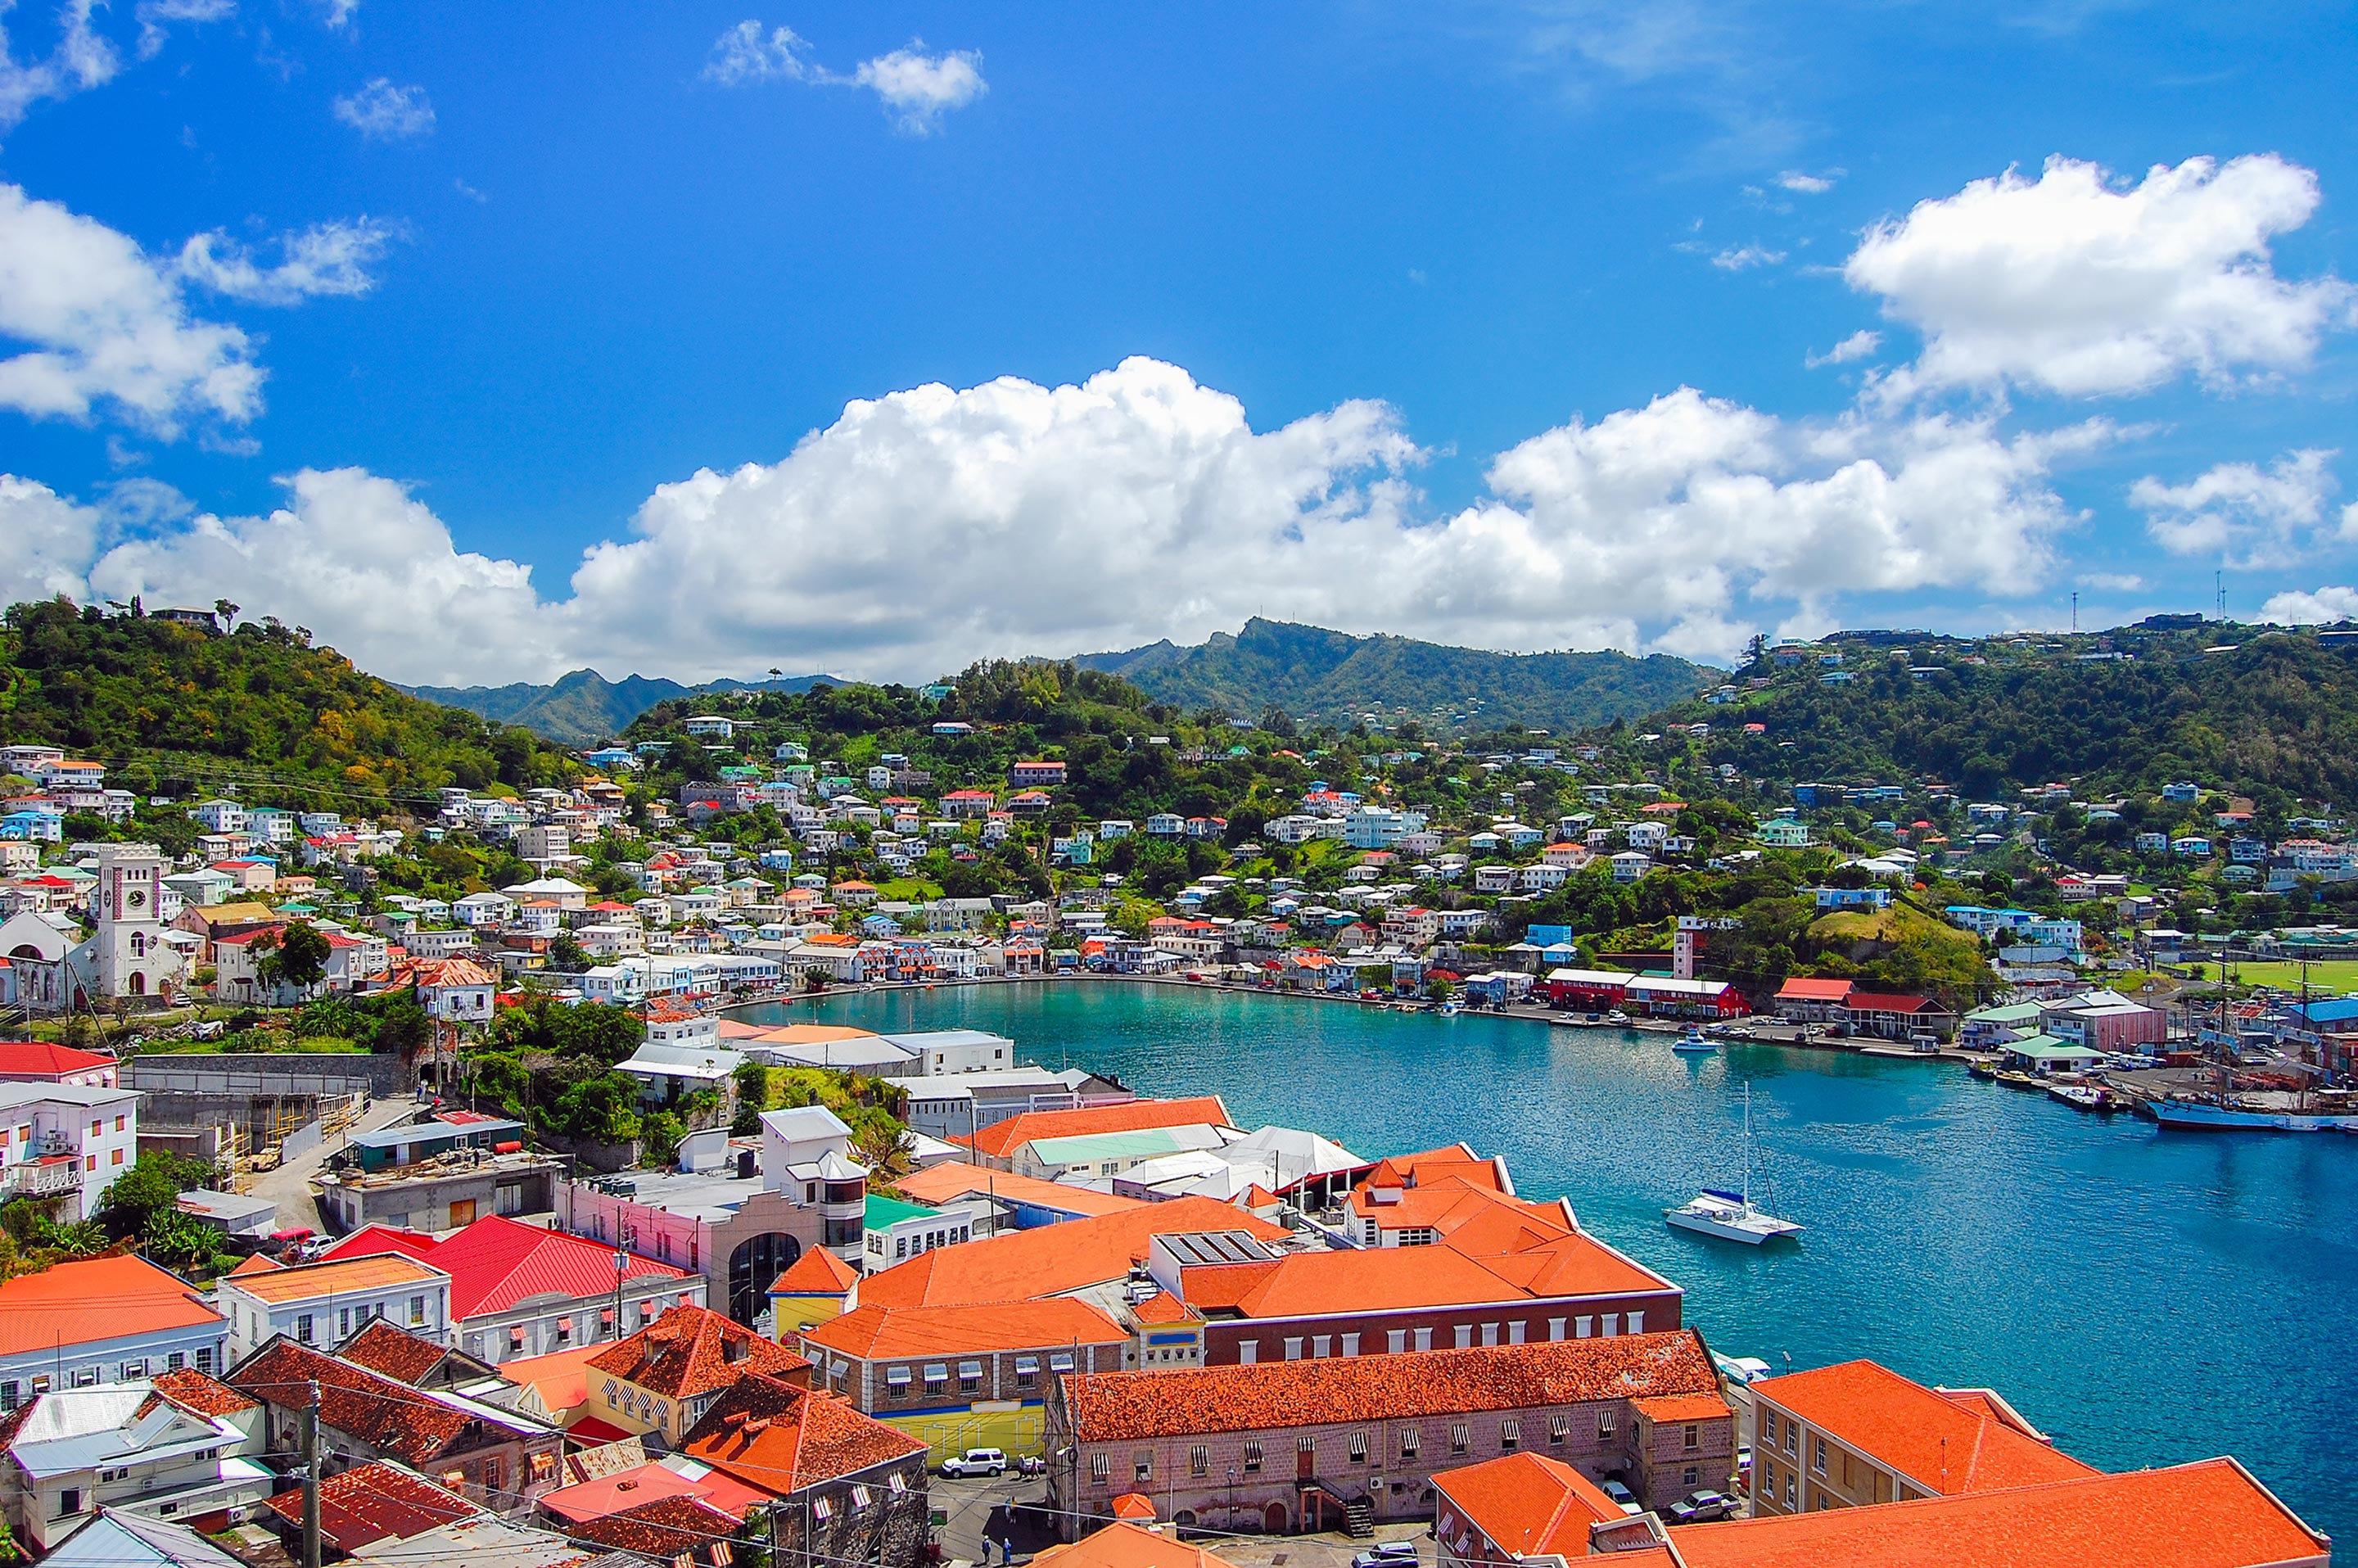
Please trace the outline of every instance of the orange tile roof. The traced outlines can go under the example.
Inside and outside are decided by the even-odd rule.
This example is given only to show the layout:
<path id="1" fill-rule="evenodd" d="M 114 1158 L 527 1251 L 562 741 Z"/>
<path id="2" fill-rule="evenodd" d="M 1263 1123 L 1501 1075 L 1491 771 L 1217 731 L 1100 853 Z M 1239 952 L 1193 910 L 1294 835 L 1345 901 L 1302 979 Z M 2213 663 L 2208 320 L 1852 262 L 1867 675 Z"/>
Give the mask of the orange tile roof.
<path id="1" fill-rule="evenodd" d="M 1752 1392 L 1826 1434 L 1895 1470 L 1922 1489 L 1947 1495 L 2066 1479 L 2095 1474 L 2094 1468 L 1871 1361 L 1857 1360 L 1754 1383 Z"/>
<path id="2" fill-rule="evenodd" d="M 741 1519 L 750 1509 L 771 1495 L 718 1471 L 708 1470 L 694 1479 L 659 1462 L 648 1462 L 579 1482 L 543 1495 L 539 1507 L 569 1522 L 608 1517 L 664 1498 L 695 1496 Z"/>
<path id="3" fill-rule="evenodd" d="M 1682 1331 L 1541 1344 L 1152 1371 L 1066 1375 L 1062 1385 L 1077 1435 L 1084 1441 L 1107 1441 L 1531 1408 L 1616 1399 L 1705 1391 L 1717 1388 L 1717 1376 L 1697 1334 Z"/>
<path id="4" fill-rule="evenodd" d="M 1158 1291 L 1154 1295 L 1131 1309 L 1132 1315 L 1140 1325 L 1146 1326 L 1200 1322 L 1200 1314 L 1166 1291 Z"/>
<path id="5" fill-rule="evenodd" d="M 1625 1518 L 1622 1509 L 1574 1467 L 1528 1451 L 1441 1473 L 1433 1477 L 1433 1485 L 1443 1495 L 1435 1522 L 1435 1536 L 1445 1543 L 1457 1534 L 1456 1519 L 1466 1521 L 1515 1557 L 1589 1555 L 1589 1526 Z"/>
<path id="6" fill-rule="evenodd" d="M 1244 1231 L 1261 1240 L 1280 1239 L 1289 1232 L 1213 1198 L 1193 1196 L 936 1249 L 862 1281 L 860 1293 L 862 1305 L 896 1306 L 963 1304 L 1027 1300 L 1069 1292 L 1123 1277 L 1133 1262 L 1146 1258 L 1152 1236 L 1193 1231 Z"/>
<path id="7" fill-rule="evenodd" d="M 280 1270 L 286 1265 L 262 1253 L 255 1253 L 249 1256 L 232 1269 L 226 1277 L 236 1278 L 254 1273 Z"/>
<path id="8" fill-rule="evenodd" d="M 752 1373 L 806 1381 L 810 1364 L 802 1356 L 708 1308 L 675 1305 L 637 1333 L 606 1348 L 588 1364 L 592 1371 L 622 1379 L 673 1400 L 687 1400 L 728 1388 Z"/>
<path id="9" fill-rule="evenodd" d="M 552 1417 L 560 1417 L 588 1402 L 589 1363 L 612 1346 L 607 1344 L 593 1344 L 499 1363 L 497 1375 L 511 1382 L 535 1390 L 542 1405 Z"/>
<path id="10" fill-rule="evenodd" d="M 567 1533 L 573 1538 L 662 1562 L 702 1552 L 715 1542 L 731 1537 L 743 1522 L 742 1518 L 697 1496 L 683 1494 L 652 1499 L 608 1515 L 574 1524 Z"/>
<path id="11" fill-rule="evenodd" d="M 1631 1402 L 1638 1412 L 1657 1424 L 1693 1422 L 1730 1416 L 1732 1412 L 1725 1400 L 1717 1392 L 1698 1392 L 1638 1398 Z"/>
<path id="12" fill-rule="evenodd" d="M 61 1344 L 72 1346 L 184 1328 L 225 1325 L 225 1318 L 202 1303 L 187 1282 L 135 1255 L 124 1254 L 56 1263 L 44 1271 L 0 1281 L 0 1355 L 47 1354 Z"/>
<path id="13" fill-rule="evenodd" d="M 773 1283 L 768 1293 L 775 1295 L 841 1295 L 849 1293 L 860 1279 L 858 1271 L 829 1250 L 816 1247 L 806 1249 Z"/>
<path id="14" fill-rule="evenodd" d="M 2330 1546 L 2230 1458 L 2219 1458 L 2177 1466 L 1887 1504 L 1671 1529 L 1670 1540 L 1687 1568 L 2055 1568 L 2060 1564 L 2103 1564 L 2104 1568 L 2254 1568 L 2328 1563 Z"/>
<path id="15" fill-rule="evenodd" d="M 910 1201 L 936 1206 L 973 1194 L 1017 1203 L 1033 1204 L 1092 1217 L 1139 1208 L 1142 1201 L 1025 1175 L 1000 1172 L 953 1160 L 897 1180 L 895 1188 Z"/>
<path id="16" fill-rule="evenodd" d="M 336 1353 L 342 1359 L 406 1383 L 416 1384 L 450 1354 L 445 1346 L 407 1333 L 383 1318 L 373 1320 L 338 1346 Z"/>
<path id="17" fill-rule="evenodd" d="M 381 1541 L 404 1538 L 477 1515 L 483 1510 L 466 1498 L 400 1465 L 384 1461 L 366 1463 L 322 1480 L 319 1490 L 321 1540 L 337 1552 L 351 1553 Z M 297 1487 L 265 1499 L 268 1506 L 288 1522 L 299 1525 L 303 1516 L 303 1490 Z"/>
<path id="18" fill-rule="evenodd" d="M 157 1396 L 180 1409 L 202 1416 L 226 1416 L 259 1407 L 257 1401 L 205 1373 L 190 1368 L 181 1368 L 157 1375 L 152 1380 Z"/>
<path id="19" fill-rule="evenodd" d="M 1381 1310 L 1402 1310 L 1526 1299 L 1526 1292 L 1491 1270 L 1447 1247 L 1343 1249 L 1290 1254 L 1271 1262 L 1202 1266 L 1183 1271 L 1181 1290 L 1198 1309 L 1226 1308 L 1248 1318 L 1276 1318 Z"/>
<path id="20" fill-rule="evenodd" d="M 1170 1534 L 1154 1531 L 1123 1521 L 1116 1521 L 1075 1542 L 1047 1546 L 1030 1559 L 1035 1568 L 1232 1568 L 1228 1561 Z"/>
<path id="21" fill-rule="evenodd" d="M 757 1375 L 747 1377 L 725 1392 L 686 1435 L 679 1452 L 783 1498 L 812 1485 L 926 1452 L 925 1441 L 864 1415 L 836 1397 Z"/>
<path id="22" fill-rule="evenodd" d="M 240 1277 L 237 1288 L 271 1305 L 413 1283 L 428 1283 L 448 1280 L 444 1272 L 406 1255 L 388 1252 L 287 1268 Z"/>
<path id="23" fill-rule="evenodd" d="M 422 1466 L 450 1452 L 481 1418 L 425 1397 L 406 1384 L 320 1353 L 283 1337 L 274 1338 L 229 1374 L 232 1386 L 281 1410 L 299 1410 L 313 1381 L 319 1385 L 319 1422 L 410 1465 Z"/>
<path id="24" fill-rule="evenodd" d="M 1067 1296 L 1044 1300 L 951 1306 L 884 1307 L 865 1305 L 801 1334 L 803 1344 L 868 1360 L 984 1354 L 1081 1344 L 1124 1343 L 1130 1333 L 1096 1307 Z"/>
<path id="25" fill-rule="evenodd" d="M 980 1130 L 970 1141 L 981 1154 L 1003 1159 L 1034 1140 L 1193 1125 L 1229 1125 L 1228 1114 L 1217 1095 L 1172 1100 L 1135 1100 L 1120 1104 L 1059 1110 L 1024 1112 Z M 964 1143 L 968 1141 L 962 1137 L 950 1141 Z"/>

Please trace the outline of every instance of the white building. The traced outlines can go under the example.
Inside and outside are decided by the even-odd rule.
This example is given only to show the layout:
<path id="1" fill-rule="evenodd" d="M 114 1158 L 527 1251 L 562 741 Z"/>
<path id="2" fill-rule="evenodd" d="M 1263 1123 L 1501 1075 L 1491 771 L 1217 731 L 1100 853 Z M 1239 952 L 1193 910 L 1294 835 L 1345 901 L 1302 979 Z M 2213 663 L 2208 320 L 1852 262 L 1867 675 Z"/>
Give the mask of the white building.
<path id="1" fill-rule="evenodd" d="M 260 1501 L 280 1487 L 276 1474 L 257 1460 L 267 1445 L 259 1403 L 194 1379 L 197 1390 L 181 1390 L 144 1379 L 81 1388 L 55 1388 L 36 1397 L 5 1442 L 7 1525 L 17 1542 L 43 1554 L 88 1522 L 100 1508 L 140 1518 L 195 1518 Z M 233 1402 L 230 1413 L 210 1413 Z"/>
<path id="2" fill-rule="evenodd" d="M 229 1321 L 228 1351 L 232 1362 L 239 1361 L 279 1333 L 314 1348 L 330 1347 L 373 1320 L 384 1319 L 410 1333 L 438 1343 L 447 1342 L 452 1326 L 449 1315 L 450 1276 L 445 1271 L 406 1255 L 392 1252 L 222 1277 L 216 1288 L 217 1305 Z"/>
<path id="3" fill-rule="evenodd" d="M 0 1084 L 0 1193 L 59 1201 L 58 1218 L 77 1222 L 95 1215 L 105 1189 L 136 1159 L 138 1091 L 116 1087 L 22 1082 Z"/>

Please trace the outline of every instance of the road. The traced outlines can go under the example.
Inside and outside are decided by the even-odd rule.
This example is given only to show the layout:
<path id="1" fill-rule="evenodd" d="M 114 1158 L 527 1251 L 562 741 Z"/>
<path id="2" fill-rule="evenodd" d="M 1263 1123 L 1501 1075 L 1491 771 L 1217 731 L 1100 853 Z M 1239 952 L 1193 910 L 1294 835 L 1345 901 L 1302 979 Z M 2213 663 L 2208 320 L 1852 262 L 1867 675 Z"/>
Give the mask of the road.
<path id="1" fill-rule="evenodd" d="M 257 1174 L 250 1190 L 251 1195 L 269 1198 L 276 1204 L 276 1228 L 324 1230 L 316 1197 L 308 1184 L 323 1167 L 329 1156 L 344 1146 L 347 1134 L 337 1134 L 322 1141 L 320 1144 L 276 1169 Z M 402 1121 L 420 1108 L 415 1101 L 406 1097 L 393 1097 L 371 1101 L 349 1131 L 377 1130 Z"/>
<path id="2" fill-rule="evenodd" d="M 1009 1475 L 997 1478 L 951 1479 L 936 1475 L 928 1482 L 931 1507 L 946 1519 L 934 1532 L 945 1563 L 982 1563 L 986 1534 L 994 1568 L 1003 1560 L 999 1543 L 1011 1536 L 1018 1563 L 1055 1541 L 1055 1519 L 1044 1509 L 1045 1481 Z M 1347 1568 L 1353 1556 L 1375 1541 L 1351 1540 L 1336 1532 L 1311 1535 L 1221 1537 L 1190 1531 L 1189 1539 L 1242 1568 Z M 1422 1521 L 1403 1521 L 1379 1526 L 1376 1540 L 1414 1541 L 1428 1563 L 1433 1558 L 1428 1525 Z"/>

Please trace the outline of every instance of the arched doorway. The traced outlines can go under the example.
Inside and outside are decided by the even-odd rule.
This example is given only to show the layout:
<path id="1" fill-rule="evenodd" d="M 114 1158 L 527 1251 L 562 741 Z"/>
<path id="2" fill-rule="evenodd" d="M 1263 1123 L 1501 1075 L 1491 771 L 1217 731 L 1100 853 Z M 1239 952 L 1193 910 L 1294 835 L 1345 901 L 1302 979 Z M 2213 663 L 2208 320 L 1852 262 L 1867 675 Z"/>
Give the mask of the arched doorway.
<path id="1" fill-rule="evenodd" d="M 768 1289 L 780 1274 L 798 1259 L 803 1247 L 796 1238 L 783 1233 L 768 1233 L 752 1238 L 736 1248 L 730 1256 L 727 1314 L 735 1322 L 751 1326 L 768 1304 Z"/>
<path id="2" fill-rule="evenodd" d="M 144 996 L 146 992 L 146 978 L 141 972 L 134 970 L 128 975 L 128 991 L 131 996 Z"/>
<path id="3" fill-rule="evenodd" d="M 1264 1529 L 1268 1533 L 1280 1534 L 1286 1532 L 1288 1525 L 1288 1514 L 1285 1505 L 1281 1502 L 1270 1502 L 1264 1509 Z"/>

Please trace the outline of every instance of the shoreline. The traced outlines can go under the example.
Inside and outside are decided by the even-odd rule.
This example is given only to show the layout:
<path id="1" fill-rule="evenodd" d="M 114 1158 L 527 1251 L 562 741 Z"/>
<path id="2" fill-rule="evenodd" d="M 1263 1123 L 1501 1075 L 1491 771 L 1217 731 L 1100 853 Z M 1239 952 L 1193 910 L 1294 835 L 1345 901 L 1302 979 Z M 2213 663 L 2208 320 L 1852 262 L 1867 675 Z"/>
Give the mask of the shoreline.
<path id="1" fill-rule="evenodd" d="M 724 1005 L 716 1010 L 725 1017 L 746 1008 L 807 1003 L 815 1007 L 835 997 L 901 994 L 978 987 L 1085 984 L 1125 984 L 1288 999 L 1438 1018 L 1426 1005 L 1392 999 L 1371 1000 L 1355 995 L 1162 976 L 1085 973 L 1018 976 L 993 975 L 925 981 L 835 983 L 819 991 L 798 991 Z M 1806 1033 L 1802 1026 L 1769 1021 L 1767 1015 L 1748 1015 L 1736 1022 L 1758 1032 L 1753 1039 L 1717 1042 L 1726 1045 L 1761 1044 L 1899 1060 L 1971 1064 L 1983 1057 L 1949 1044 L 1931 1053 L 1880 1040 L 1838 1039 Z M 1678 1034 L 1687 1027 L 1684 1021 L 1633 1018 L 1625 1023 L 1594 1025 L 1566 1022 L 1581 1015 L 1529 1005 L 1461 1010 L 1457 1016 L 1509 1019 L 1581 1033 Z"/>

